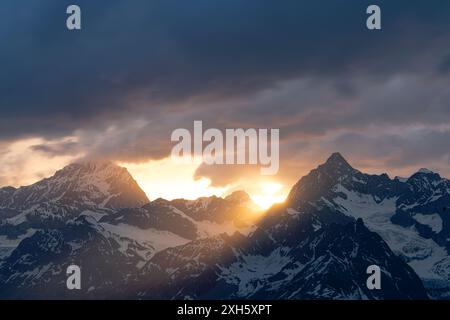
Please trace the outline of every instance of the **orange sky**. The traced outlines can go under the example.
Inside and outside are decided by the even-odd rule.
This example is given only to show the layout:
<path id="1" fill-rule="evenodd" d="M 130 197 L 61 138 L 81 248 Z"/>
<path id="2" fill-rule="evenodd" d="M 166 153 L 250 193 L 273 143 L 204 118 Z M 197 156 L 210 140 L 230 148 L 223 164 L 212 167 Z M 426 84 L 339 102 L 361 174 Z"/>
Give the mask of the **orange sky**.
<path id="1" fill-rule="evenodd" d="M 187 164 L 176 163 L 170 157 L 160 160 L 137 164 L 131 163 L 117 163 L 126 168 L 135 179 L 151 200 L 161 197 L 169 200 L 178 198 L 193 199 L 206 196 L 224 196 L 236 190 L 244 190 L 248 192 L 253 200 L 262 208 L 266 210 L 272 203 L 283 201 L 291 187 L 279 181 L 264 177 L 257 179 L 244 177 L 239 181 L 223 187 L 212 187 L 208 178 L 194 179 L 195 171 L 201 163 L 199 159 L 193 163 Z M 43 153 L 33 150 L 32 147 L 44 143 L 43 139 L 33 138 L 18 141 L 9 145 L 0 155 L 0 161 L 3 165 L 0 169 L 1 186 L 9 185 L 17 187 L 28 185 L 52 175 L 59 169 L 83 156 L 83 154 L 72 156 L 58 156 L 50 157 Z"/>
<path id="2" fill-rule="evenodd" d="M 224 196 L 236 190 L 244 190 L 249 193 L 253 201 L 263 209 L 267 209 L 271 205 L 276 202 L 280 202 L 284 200 L 289 190 L 290 186 L 285 185 L 281 182 L 268 177 L 261 176 L 261 179 L 248 179 L 244 178 L 229 185 L 222 187 L 212 187 L 209 179 L 203 178 L 196 180 L 194 179 L 195 171 L 201 163 L 199 160 L 193 163 L 189 164 L 174 163 L 171 158 L 166 158 L 158 161 L 150 161 L 142 164 L 120 163 L 120 165 L 126 167 L 139 184 L 147 194 L 149 198 L 153 200 L 160 197 L 167 199 L 183 198 L 190 199 L 194 199 L 205 196 Z"/>
<path id="3" fill-rule="evenodd" d="M 196 171 L 201 162 L 200 158 L 191 163 L 176 163 L 169 157 L 159 160 L 151 160 L 137 164 L 123 162 L 117 163 L 127 168 L 151 200 L 161 197 L 167 199 L 183 198 L 190 199 L 207 196 L 225 196 L 236 190 L 245 190 L 261 208 L 265 209 L 274 203 L 283 201 L 294 183 L 318 165 L 326 160 L 326 156 L 321 159 L 309 158 L 298 164 L 295 173 L 281 176 L 264 176 L 248 173 L 248 175 L 244 174 L 237 180 L 222 186 L 212 186 L 209 178 L 194 179 Z M 31 184 L 46 177 L 50 176 L 66 165 L 83 157 L 83 153 L 71 156 L 50 156 L 32 148 L 36 145 L 56 143 L 63 141 L 77 139 L 71 136 L 57 141 L 49 142 L 39 138 L 25 139 L 0 147 L 0 186 L 12 186 L 17 187 Z M 386 171 L 378 167 L 369 160 L 362 161 L 361 159 L 354 161 L 350 156 L 347 160 L 356 168 L 364 172 L 379 174 Z M 390 176 L 399 175 L 407 177 L 419 168 L 407 168 L 400 170 L 392 171 L 386 169 Z M 283 169 L 283 163 L 281 163 L 281 172 Z"/>

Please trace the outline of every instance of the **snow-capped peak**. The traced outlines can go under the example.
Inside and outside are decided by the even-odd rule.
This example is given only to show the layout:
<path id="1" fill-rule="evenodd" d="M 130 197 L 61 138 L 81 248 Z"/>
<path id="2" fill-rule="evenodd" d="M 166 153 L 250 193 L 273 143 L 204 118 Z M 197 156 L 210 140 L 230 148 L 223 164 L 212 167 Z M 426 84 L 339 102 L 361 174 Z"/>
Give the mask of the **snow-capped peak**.
<path id="1" fill-rule="evenodd" d="M 440 175 L 430 170 L 425 168 L 421 168 L 421 169 L 412 175 L 411 176 L 408 180 L 409 182 L 413 184 L 418 184 L 422 185 L 424 182 L 427 186 L 430 182 L 431 183 L 435 184 L 440 182 L 442 179 Z"/>
<path id="2" fill-rule="evenodd" d="M 139 207 L 149 202 L 147 197 L 129 173 L 126 168 L 118 166 L 111 162 L 103 161 L 89 161 L 71 164 L 56 172 L 54 176 L 40 181 L 30 186 L 22 187 L 18 189 L 7 199 L 0 199 L 3 206 L 12 208 L 23 209 L 36 205 L 45 203 L 65 205 L 74 208 L 94 209 L 98 208 L 111 209 L 119 209 L 129 207 Z"/>
<path id="3" fill-rule="evenodd" d="M 417 173 L 430 174 L 434 174 L 434 172 L 426 168 L 422 168 L 420 169 L 419 169 Z"/>

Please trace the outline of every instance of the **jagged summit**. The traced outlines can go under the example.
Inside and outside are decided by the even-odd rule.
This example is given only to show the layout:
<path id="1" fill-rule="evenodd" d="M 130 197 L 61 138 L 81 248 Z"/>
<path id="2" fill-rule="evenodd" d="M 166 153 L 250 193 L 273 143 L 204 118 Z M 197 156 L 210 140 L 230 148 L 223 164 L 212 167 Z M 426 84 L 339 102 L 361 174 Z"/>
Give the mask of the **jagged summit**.
<path id="1" fill-rule="evenodd" d="M 88 179 L 93 178 L 90 180 L 101 179 L 106 179 L 113 176 L 117 178 L 126 179 L 131 176 L 126 169 L 117 165 L 112 162 L 106 161 L 83 161 L 70 164 L 59 170 L 52 176 L 48 178 L 43 180 L 44 181 L 56 181 L 62 179 L 78 180 L 79 181 L 84 178 Z M 39 181 L 35 184 L 40 184 L 43 181 Z"/>
<path id="2" fill-rule="evenodd" d="M 426 168 L 422 168 L 418 170 L 418 173 L 430 174 L 434 173 L 434 172 Z"/>
<path id="3" fill-rule="evenodd" d="M 93 172 L 98 171 L 104 170 L 108 168 L 112 170 L 117 170 L 126 169 L 115 164 L 114 162 L 106 160 L 81 160 L 70 164 L 66 166 L 60 170 L 57 171 L 60 172 L 72 172 L 70 171 L 81 169 Z"/>
<path id="4" fill-rule="evenodd" d="M 138 207 L 150 202 L 144 192 L 126 169 L 108 161 L 85 161 L 71 164 L 58 171 L 51 177 L 42 180 L 32 185 L 19 188 L 13 191 L 10 188 L 7 197 L 2 197 L 0 192 L 0 205 L 4 207 L 24 210 L 29 207 L 46 203 L 62 205 L 82 209 L 95 209 L 99 208 L 104 209 L 118 209 L 130 207 Z"/>
<path id="5" fill-rule="evenodd" d="M 238 203 L 245 203 L 251 201 L 251 199 L 247 192 L 246 192 L 242 190 L 237 190 L 239 191 L 235 191 L 229 195 L 225 197 L 225 200 L 232 201 Z"/>
<path id="6" fill-rule="evenodd" d="M 358 170 L 354 169 L 340 153 L 337 152 L 332 154 L 325 162 L 314 169 L 307 175 L 301 178 L 292 188 L 287 198 L 287 203 L 295 207 L 298 205 L 299 201 L 303 201 L 309 199 L 314 199 L 321 196 L 321 195 L 339 182 L 353 177 L 356 174 L 361 174 Z"/>
<path id="7" fill-rule="evenodd" d="M 333 152 L 329 157 L 326 162 L 329 163 L 343 163 L 348 164 L 347 160 L 343 157 L 341 153 L 337 152 Z"/>
<path id="8" fill-rule="evenodd" d="M 73 293 L 66 290 L 65 280 L 54 276 L 74 261 L 83 266 L 85 274 L 93 275 L 76 297 L 97 298 L 108 297 L 150 299 L 413 299 L 427 299 L 424 287 L 414 270 L 424 279 L 442 279 L 446 291 L 449 260 L 445 250 L 449 233 L 448 215 L 441 209 L 449 203 L 450 184 L 445 179 L 435 184 L 434 175 L 418 173 L 416 178 L 403 183 L 385 175 L 369 175 L 352 168 L 340 153 L 335 153 L 325 162 L 300 180 L 292 190 L 288 201 L 270 211 L 253 225 L 240 220 L 250 209 L 241 203 L 249 196 L 240 190 L 223 199 L 215 196 L 189 200 L 182 199 L 170 200 L 159 199 L 138 208 L 112 209 L 111 199 L 128 200 L 126 196 L 137 185 L 126 170 L 113 164 L 86 163 L 69 165 L 50 178 L 20 191 L 9 189 L 0 190 L 0 199 L 24 192 L 19 200 L 28 201 L 37 195 L 46 201 L 37 215 L 26 224 L 27 210 L 14 216 L 6 211 L 5 226 L 16 233 L 19 227 L 31 236 L 21 241 L 0 263 L 0 297 L 44 298 L 47 292 L 59 298 L 73 298 Z M 374 263 L 382 270 L 384 284 L 381 290 L 368 290 L 366 268 Z M 67 210 L 67 204 L 77 208 L 67 214 L 68 219 L 55 224 L 54 217 L 60 215 L 58 210 Z M 46 212 L 53 214 L 50 220 L 35 221 Z M 78 215 L 93 205 L 104 209 Z"/>
<path id="9" fill-rule="evenodd" d="M 415 173 L 411 176 L 417 175 L 428 176 L 433 176 L 440 179 L 441 177 L 438 173 L 426 168 L 421 168 Z"/>
<path id="10" fill-rule="evenodd" d="M 347 171 L 351 170 L 355 170 L 353 168 L 347 161 L 339 152 L 334 152 L 336 153 L 332 153 L 325 163 L 318 167 L 329 167 L 333 169 L 341 171 L 343 170 Z"/>
<path id="11" fill-rule="evenodd" d="M 442 179 L 440 175 L 437 173 L 432 171 L 432 170 L 426 168 L 422 168 L 410 176 L 408 180 L 411 182 L 416 181 L 437 181 Z"/>

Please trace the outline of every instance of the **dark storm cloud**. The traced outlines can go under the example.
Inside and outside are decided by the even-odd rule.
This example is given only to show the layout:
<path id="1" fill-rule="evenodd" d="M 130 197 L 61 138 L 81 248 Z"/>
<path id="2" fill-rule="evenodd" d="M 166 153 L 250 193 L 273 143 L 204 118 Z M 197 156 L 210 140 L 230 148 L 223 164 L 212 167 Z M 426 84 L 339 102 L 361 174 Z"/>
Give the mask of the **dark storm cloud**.
<path id="1" fill-rule="evenodd" d="M 78 143 L 73 141 L 66 141 L 68 142 L 46 143 L 31 146 L 31 150 L 42 152 L 46 154 L 51 157 L 55 156 L 66 155 L 75 155 L 79 153 L 81 151 Z"/>
<path id="2" fill-rule="evenodd" d="M 57 0 L 23 1 L 4 0 L 0 5 L 1 72 L 0 77 L 0 144 L 23 137 L 40 136 L 48 141 L 31 149 L 53 156 L 82 153 L 89 157 L 106 158 L 131 162 L 163 158 L 171 152 L 170 133 L 175 128 L 191 128 L 194 120 L 203 120 L 205 127 L 227 128 L 281 128 L 281 177 L 295 178 L 334 151 L 342 151 L 363 165 L 368 156 L 387 168 L 398 168 L 422 162 L 433 162 L 442 169 L 449 163 L 447 132 L 436 128 L 450 124 L 450 1 L 397 1 L 333 0 L 310 1 L 288 0 L 205 0 L 61 1 Z M 211 177 L 216 185 L 225 184 L 245 174 L 252 174 L 248 167 L 215 167 L 201 166 L 195 175 Z M 65 8 L 74 2 L 82 7 L 82 30 L 73 32 L 65 29 Z M 365 29 L 366 7 L 374 2 L 382 8 L 382 31 L 372 31 Z M 400 129 L 414 127 L 426 128 L 415 132 L 413 136 L 403 136 Z M 54 142 L 67 136 L 75 136 L 75 141 Z"/>
<path id="3" fill-rule="evenodd" d="M 442 173 L 446 175 L 450 174 L 449 163 L 450 165 L 450 130 L 439 130 L 421 129 L 419 130 L 411 130 L 405 134 L 394 133 L 388 134 L 381 134 L 374 136 L 363 134 L 350 133 L 341 136 L 331 142 L 336 147 L 345 153 L 355 155 L 355 158 L 376 160 L 380 162 L 380 167 L 384 166 L 396 168 L 400 168 L 404 166 L 414 166 L 419 167 L 424 164 L 439 165 Z"/>
<path id="4" fill-rule="evenodd" d="M 370 173 L 376 174 L 387 173 L 392 177 L 399 175 L 407 177 L 422 167 L 426 167 L 435 171 L 446 177 L 450 177 L 450 130 L 416 129 L 407 129 L 402 132 L 355 132 L 351 131 L 322 138 L 307 139 L 309 142 L 301 142 L 305 139 L 292 139 L 285 142 L 281 147 L 280 172 L 275 177 L 289 186 L 293 185 L 301 177 L 326 160 L 332 152 L 337 151 L 344 155 L 354 168 Z M 256 166 L 209 166 L 204 164 L 197 169 L 196 178 L 206 177 L 211 179 L 213 186 L 223 186 L 238 180 L 243 177 L 251 178 L 260 177 Z"/>
<path id="5" fill-rule="evenodd" d="M 70 32 L 65 29 L 65 9 L 69 2 L 52 0 L 22 2 L 7 0 L 0 5 L 2 13 L 0 39 L 5 45 L 0 52 L 0 58 L 3 62 L 0 80 L 1 111 L 0 136 L 4 139 L 24 134 L 63 135 L 76 129 L 101 126 L 113 119 L 127 119 L 144 114 L 148 117 L 157 116 L 171 105 L 199 95 L 213 101 L 234 96 L 244 96 L 275 85 L 279 81 L 302 77 L 345 77 L 357 74 L 386 75 L 398 72 L 418 72 L 442 59 L 442 47 L 449 44 L 440 41 L 449 34 L 450 3 L 445 1 L 377 1 L 383 11 L 383 31 L 370 33 L 364 28 L 368 1 L 294 1 L 232 0 L 208 1 L 204 0 L 180 1 L 75 1 L 82 7 L 83 31 Z M 352 94 L 352 87 L 340 86 L 342 94 Z"/>
<path id="6" fill-rule="evenodd" d="M 443 60 L 441 64 L 439 66 L 438 70 L 443 73 L 450 73 L 450 54 L 448 54 Z"/>
<path id="7" fill-rule="evenodd" d="M 346 79 L 336 79 L 327 77 L 303 79 L 282 84 L 277 88 L 264 91 L 259 94 L 248 99 L 239 101 L 225 102 L 220 109 L 220 119 L 224 126 L 263 127 L 273 127 L 281 129 L 281 139 L 285 140 L 314 137 L 323 135 L 328 132 L 343 129 L 361 130 L 369 126 L 390 127 L 394 126 L 423 125 L 429 126 L 444 125 L 450 123 L 450 78 L 438 77 L 424 73 L 420 75 L 397 75 L 375 79 L 365 76 L 356 76 Z"/>

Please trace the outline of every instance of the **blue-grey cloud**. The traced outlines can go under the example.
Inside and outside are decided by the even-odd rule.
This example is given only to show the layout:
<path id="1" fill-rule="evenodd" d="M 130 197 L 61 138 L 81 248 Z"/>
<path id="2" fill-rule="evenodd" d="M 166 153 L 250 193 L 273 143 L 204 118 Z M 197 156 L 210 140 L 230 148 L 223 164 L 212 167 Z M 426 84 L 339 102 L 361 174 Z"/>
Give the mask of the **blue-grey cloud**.
<path id="1" fill-rule="evenodd" d="M 423 1 L 378 1 L 383 11 L 383 31 L 371 32 L 365 29 L 365 9 L 370 2 L 363 0 L 345 2 L 330 0 L 317 2 L 309 1 L 284 1 L 282 5 L 276 0 L 175 1 L 76 1 L 82 8 L 83 30 L 76 32 L 65 30 L 65 9 L 69 2 L 52 0 L 21 2 L 8 0 L 1 3 L 2 16 L 0 39 L 7 46 L 0 53 L 0 58 L 5 61 L 0 79 L 0 94 L 2 98 L 0 135 L 5 138 L 19 134 L 39 134 L 56 135 L 88 126 L 96 126 L 115 117 L 129 117 L 131 112 L 151 116 L 167 106 L 199 95 L 215 100 L 250 94 L 275 85 L 280 81 L 301 77 L 326 77 L 343 78 L 358 74 L 380 76 L 401 72 L 422 72 L 431 66 L 435 68 L 450 51 L 447 43 L 442 41 L 449 33 L 450 3 L 442 1 L 430 1 L 425 5 Z M 351 87 L 341 86 L 342 94 L 351 93 Z"/>
<path id="2" fill-rule="evenodd" d="M 208 127 L 272 127 L 281 129 L 283 168 L 290 172 L 295 169 L 295 160 L 309 152 L 318 156 L 336 150 L 329 136 L 344 131 L 348 134 L 335 142 L 335 147 L 348 148 L 345 142 L 362 136 L 384 154 L 394 153 L 393 140 L 405 152 L 395 162 L 383 163 L 387 166 L 410 165 L 413 152 L 435 153 L 418 147 L 422 140 L 430 142 L 433 138 L 423 130 L 415 139 L 397 139 L 364 131 L 374 127 L 384 131 L 413 126 L 422 126 L 433 132 L 450 122 L 449 64 L 450 48 L 450 2 L 437 0 L 427 1 L 417 0 L 375 1 L 382 9 L 382 31 L 368 31 L 365 27 L 365 8 L 374 1 L 358 0 L 287 1 L 265 0 L 199 0 L 69 1 L 63 0 L 21 1 L 5 0 L 0 3 L 0 31 L 2 71 L 0 77 L 0 142 L 31 136 L 51 139 L 75 135 L 78 141 L 63 145 L 45 144 L 32 148 L 52 156 L 83 151 L 89 156 L 135 161 L 167 156 L 170 151 L 170 131 L 176 128 L 192 126 L 192 120 L 203 120 Z M 65 27 L 65 8 L 75 2 L 82 8 L 82 31 L 68 31 Z M 428 143 L 444 164 L 447 159 L 436 144 Z M 203 168 L 198 174 L 213 175 L 210 171 Z"/>

